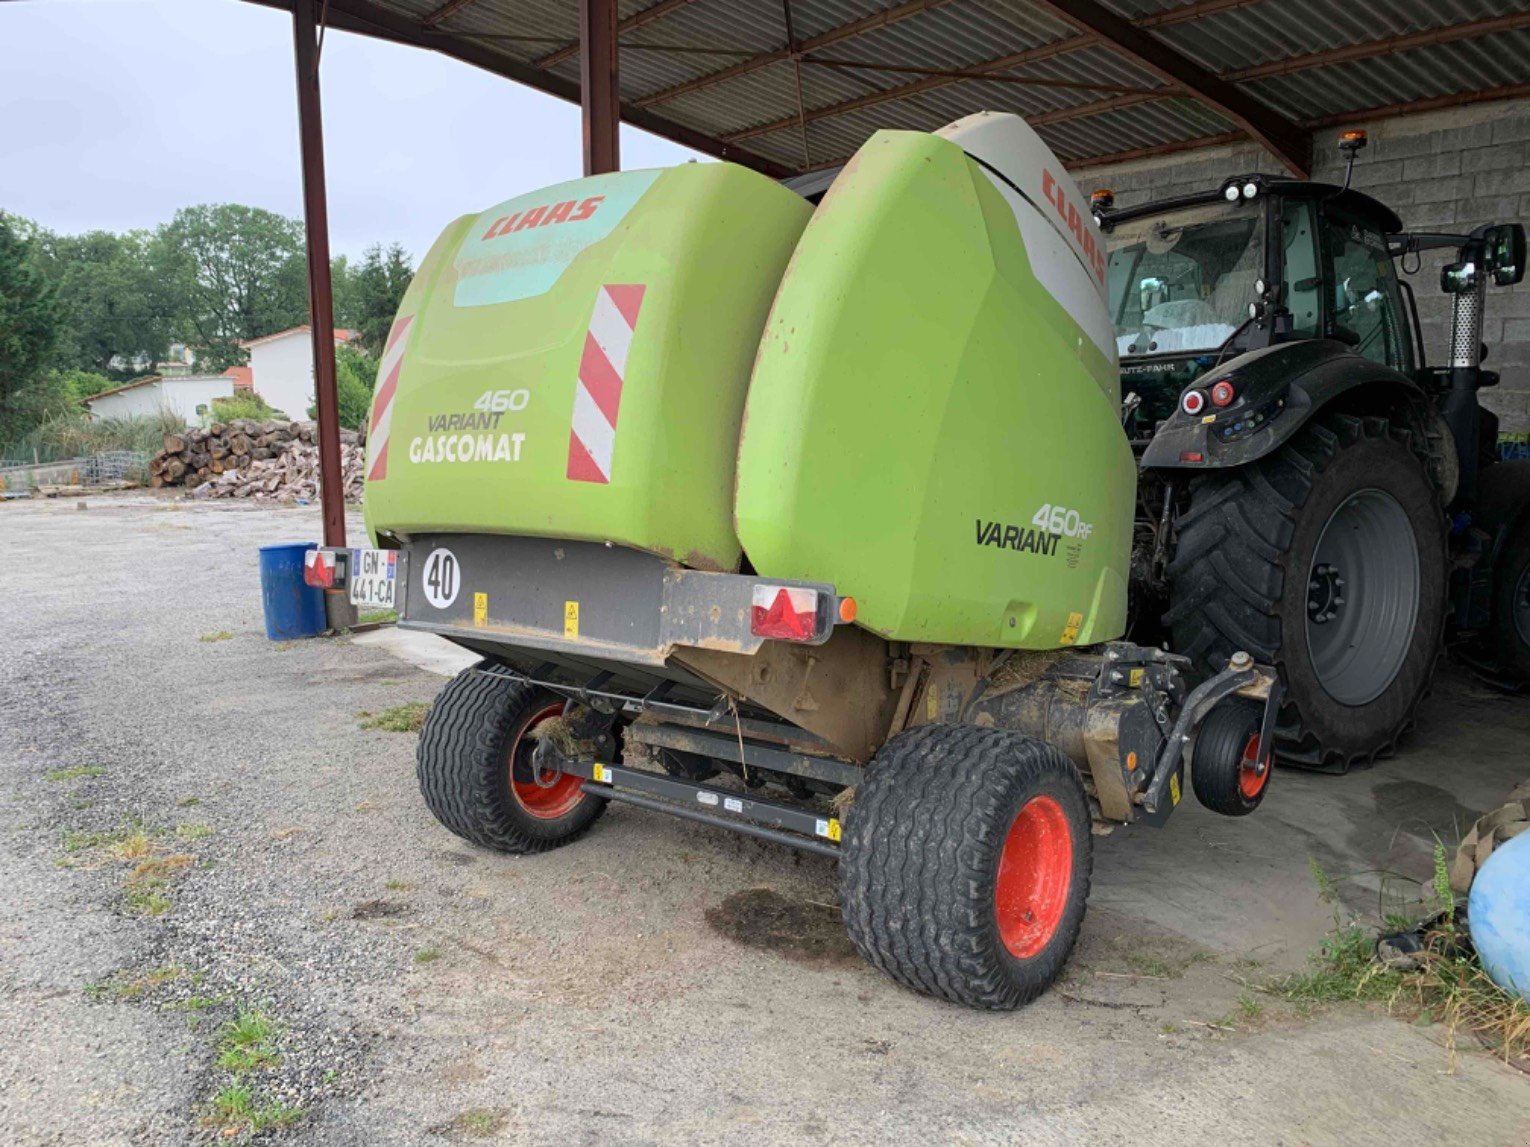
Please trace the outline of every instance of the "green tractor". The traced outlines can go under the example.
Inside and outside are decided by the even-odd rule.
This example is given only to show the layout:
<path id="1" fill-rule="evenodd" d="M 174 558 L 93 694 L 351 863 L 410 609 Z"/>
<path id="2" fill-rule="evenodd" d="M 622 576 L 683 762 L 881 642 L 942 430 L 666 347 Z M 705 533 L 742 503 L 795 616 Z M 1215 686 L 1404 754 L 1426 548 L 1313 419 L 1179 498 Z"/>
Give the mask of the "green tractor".
<path id="1" fill-rule="evenodd" d="M 1092 200 L 1109 251 L 1109 302 L 1121 359 L 1125 427 L 1143 467 L 1133 565 L 1134 639 L 1164 642 L 1208 674 L 1241 649 L 1277 667 L 1286 690 L 1275 742 L 1283 760 L 1337 772 L 1390 752 L 1413 718 L 1446 641 L 1475 639 L 1501 677 L 1530 675 L 1530 463 L 1497 461 L 1497 419 L 1478 404 L 1478 392 L 1499 379 L 1482 367 L 1485 290 L 1522 280 L 1526 237 L 1519 223 L 1480 226 L 1468 234 L 1409 233 L 1393 210 L 1348 187 L 1253 175 L 1234 177 L 1203 193 L 1116 210 L 1105 192 Z M 1412 288 L 1400 271 L 1417 270 L 1420 252 L 1454 248 L 1440 285 L 1455 301 L 1446 365 L 1427 366 Z M 1350 131 L 1341 138 L 1351 168 L 1365 135 Z"/>

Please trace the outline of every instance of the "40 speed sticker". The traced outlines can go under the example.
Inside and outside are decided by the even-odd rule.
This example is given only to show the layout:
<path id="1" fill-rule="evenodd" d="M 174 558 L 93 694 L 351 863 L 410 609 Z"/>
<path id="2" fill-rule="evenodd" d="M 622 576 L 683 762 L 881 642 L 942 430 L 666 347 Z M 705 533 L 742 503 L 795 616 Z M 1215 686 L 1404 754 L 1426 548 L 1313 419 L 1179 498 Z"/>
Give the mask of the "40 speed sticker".
<path id="1" fill-rule="evenodd" d="M 457 596 L 461 580 L 460 565 L 451 550 L 444 548 L 437 548 L 430 553 L 423 567 L 422 579 L 425 595 L 430 605 L 438 609 L 445 609 L 452 605 Z"/>

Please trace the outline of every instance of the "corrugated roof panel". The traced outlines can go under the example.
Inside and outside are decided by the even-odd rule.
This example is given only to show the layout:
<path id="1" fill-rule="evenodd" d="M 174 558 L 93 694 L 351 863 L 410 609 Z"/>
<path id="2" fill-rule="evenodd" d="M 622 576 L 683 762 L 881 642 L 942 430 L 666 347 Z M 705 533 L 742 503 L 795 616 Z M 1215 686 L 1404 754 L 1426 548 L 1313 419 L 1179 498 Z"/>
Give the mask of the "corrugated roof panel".
<path id="1" fill-rule="evenodd" d="M 1455 42 L 1253 81 L 1243 86 L 1287 116 L 1304 120 L 1403 102 L 1495 88 L 1530 81 L 1530 30 L 1521 30 L 1489 39 Z"/>
<path id="2" fill-rule="evenodd" d="M 894 64 L 904 69 L 802 65 L 801 102 L 822 117 L 807 126 L 810 165 L 848 156 L 878 127 L 931 128 L 976 110 L 1008 110 L 1036 119 L 1061 155 L 1071 160 L 1191 140 L 1232 130 L 1227 119 L 1194 98 L 1135 100 L 1121 89 L 1159 88 L 1157 77 L 1118 50 L 1097 42 L 1012 69 L 1008 76 L 1104 86 L 1086 88 L 935 76 L 907 69 L 974 70 L 995 59 L 1086 37 L 1076 27 L 1026 0 L 930 0 L 931 5 L 820 49 L 819 58 L 859 64 Z M 1206 0 L 1100 0 L 1119 14 L 1150 27 L 1153 35 L 1215 73 L 1233 73 L 1355 45 L 1382 44 L 1394 37 L 1530 12 L 1530 0 L 1251 0 L 1190 19 L 1172 18 Z M 1303 122 L 1376 107 L 1475 93 L 1530 82 L 1530 28 L 1444 42 L 1239 82 L 1244 91 L 1285 117 Z M 737 66 L 752 54 L 782 51 L 787 41 L 783 0 L 691 0 L 622 35 L 622 96 L 628 102 Z M 674 124 L 716 138 L 763 125 L 781 126 L 741 143 L 744 148 L 791 167 L 803 166 L 796 67 L 778 60 L 649 109 Z M 541 59 L 577 39 L 578 11 L 576 0 L 474 0 L 441 22 L 434 31 L 520 63 Z M 790 0 L 795 34 L 805 41 L 898 8 L 903 0 Z M 443 0 L 372 0 L 381 9 L 421 25 Z M 619 15 L 624 19 L 667 0 L 618 0 Z M 561 80 L 578 81 L 577 55 L 548 70 Z M 837 112 L 846 102 L 870 104 Z"/>

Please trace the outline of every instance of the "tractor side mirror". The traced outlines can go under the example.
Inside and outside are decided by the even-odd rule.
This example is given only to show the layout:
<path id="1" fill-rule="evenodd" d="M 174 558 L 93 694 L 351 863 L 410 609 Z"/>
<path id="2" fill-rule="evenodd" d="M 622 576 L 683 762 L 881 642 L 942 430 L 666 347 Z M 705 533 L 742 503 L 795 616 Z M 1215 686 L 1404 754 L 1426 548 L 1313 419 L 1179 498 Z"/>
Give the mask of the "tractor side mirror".
<path id="1" fill-rule="evenodd" d="M 1526 235 L 1523 224 L 1513 223 L 1496 225 L 1488 228 L 1484 234 L 1485 263 L 1496 285 L 1507 286 L 1519 283 L 1525 275 Z"/>

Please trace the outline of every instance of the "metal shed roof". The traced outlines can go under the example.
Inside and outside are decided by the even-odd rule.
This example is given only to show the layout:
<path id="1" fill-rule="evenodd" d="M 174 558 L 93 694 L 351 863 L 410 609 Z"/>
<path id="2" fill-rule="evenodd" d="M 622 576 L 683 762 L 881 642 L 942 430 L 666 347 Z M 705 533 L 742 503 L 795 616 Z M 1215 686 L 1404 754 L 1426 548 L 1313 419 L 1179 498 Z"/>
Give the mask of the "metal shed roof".
<path id="1" fill-rule="evenodd" d="M 808 0 L 618 0 L 620 100 L 623 120 L 692 147 L 783 177 L 838 166 L 877 128 L 931 128 L 977 110 L 1010 110 L 1027 117 L 1064 161 L 1074 168 L 1249 138 L 1259 140 L 1295 171 L 1306 170 L 1313 129 L 1372 117 L 1530 95 L 1530 3 L 1520 0 Z M 566 99 L 579 100 L 579 0 L 326 0 L 330 25 L 437 50 Z M 290 8 L 289 0 L 252 0 L 272 7 Z"/>

